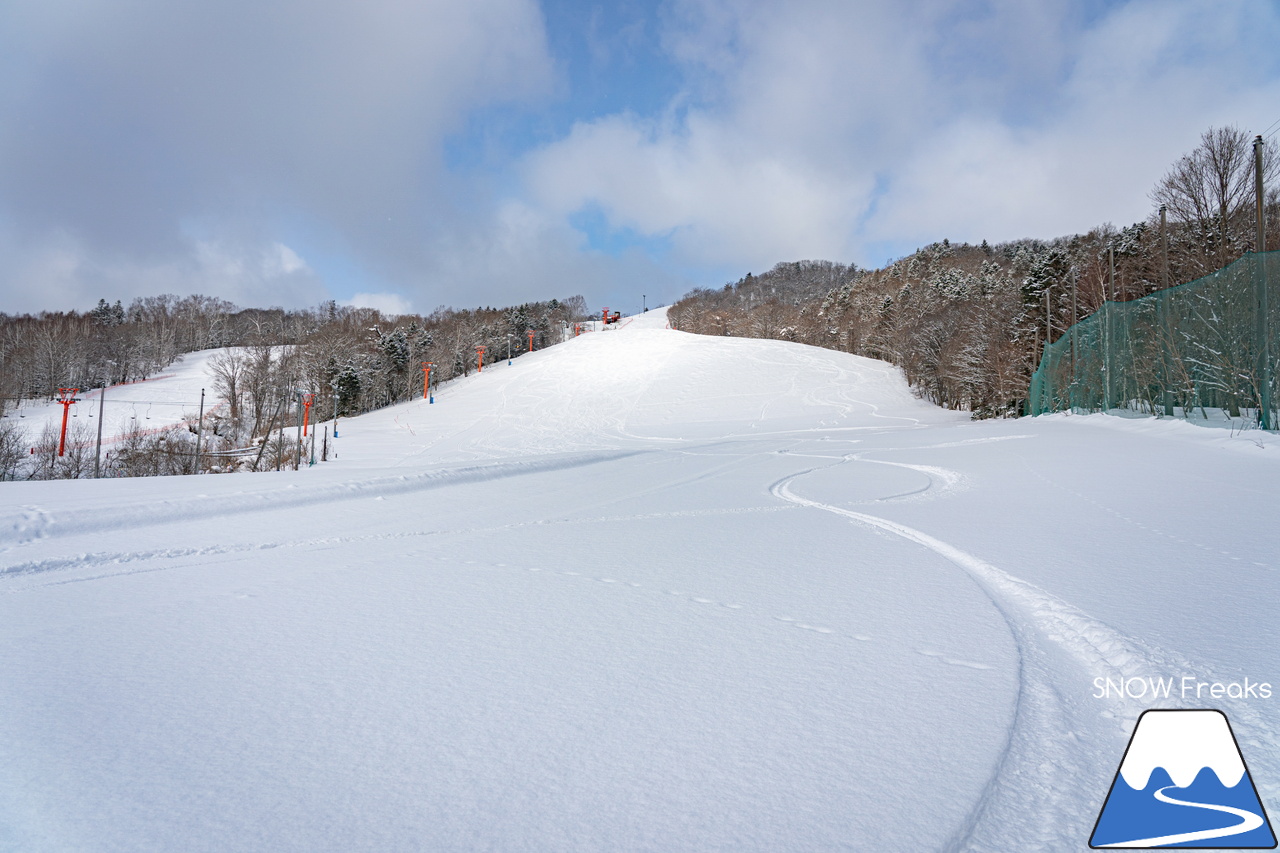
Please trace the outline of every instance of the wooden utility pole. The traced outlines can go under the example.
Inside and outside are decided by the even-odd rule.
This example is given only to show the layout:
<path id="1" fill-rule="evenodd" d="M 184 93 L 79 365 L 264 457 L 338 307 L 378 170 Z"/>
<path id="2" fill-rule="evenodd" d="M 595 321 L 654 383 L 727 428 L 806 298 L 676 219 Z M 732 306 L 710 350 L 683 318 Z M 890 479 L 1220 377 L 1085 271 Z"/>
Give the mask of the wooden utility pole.
<path id="1" fill-rule="evenodd" d="M 1051 318 L 1050 295 L 1051 285 L 1046 283 L 1045 292 L 1046 331 L 1046 337 L 1045 342 L 1047 346 L 1051 341 Z"/>
<path id="2" fill-rule="evenodd" d="M 1173 342 L 1172 330 L 1170 326 L 1168 301 L 1170 297 L 1167 291 L 1170 285 L 1169 245 L 1167 219 L 1167 206 L 1163 204 L 1159 207 L 1160 219 L 1160 230 L 1162 257 L 1161 274 L 1161 292 L 1158 296 L 1158 321 L 1161 334 L 1160 344 L 1163 370 L 1162 383 L 1163 411 L 1166 416 L 1173 416 L 1172 371 L 1172 362 L 1170 348 Z"/>
<path id="3" fill-rule="evenodd" d="M 1111 302 L 1115 294 L 1115 276 L 1114 247 L 1108 247 L 1109 271 L 1104 300 L 1104 369 L 1105 373 L 1104 390 L 1104 411 L 1112 409 L 1113 403 L 1113 392 L 1114 388 L 1113 375 L 1114 370 L 1113 333 L 1111 314 L 1112 308 Z"/>
<path id="4" fill-rule="evenodd" d="M 266 432 L 264 436 L 252 470 L 256 472 L 268 443 L 271 437 L 275 422 L 280 413 L 282 403 L 278 403 L 277 409 L 273 413 Z M 279 469 L 277 464 L 277 471 Z"/>
<path id="5" fill-rule="evenodd" d="M 1257 373 L 1259 386 L 1259 427 L 1265 430 L 1271 428 L 1271 369 L 1268 313 L 1269 307 L 1267 284 L 1265 249 L 1265 220 L 1263 160 L 1264 142 L 1262 136 L 1258 135 L 1254 142 L 1256 210 L 1255 281 L 1257 360 Z"/>
<path id="6" fill-rule="evenodd" d="M 1161 278 L 1161 289 L 1167 289 L 1170 285 L 1169 245 L 1167 219 L 1167 206 L 1162 203 L 1159 209 L 1160 217 L 1160 233 L 1162 257 Z"/>
<path id="7" fill-rule="evenodd" d="M 303 402 L 302 393 L 299 389 L 294 391 L 297 402 L 297 433 L 295 449 L 295 471 L 299 470 L 301 456 L 304 450 L 302 438 L 303 416 Z"/>
<path id="8" fill-rule="evenodd" d="M 197 426 L 197 438 L 195 458 L 195 466 L 193 474 L 199 474 L 200 470 L 203 432 L 203 415 L 205 395 L 205 389 L 201 388 L 201 394 Z"/>
<path id="9" fill-rule="evenodd" d="M 97 428 L 97 436 L 95 450 L 95 454 L 94 479 L 100 478 L 101 462 L 101 450 L 104 412 L 105 398 L 105 393 L 107 386 L 107 380 L 104 379 L 100 397 L 100 407 Z"/>
<path id="10" fill-rule="evenodd" d="M 1071 324 L 1070 331 L 1071 339 L 1070 343 L 1071 349 L 1071 369 L 1072 381 L 1070 399 L 1073 408 L 1076 401 L 1075 387 L 1077 380 L 1077 343 L 1078 331 L 1076 327 L 1078 322 L 1078 302 L 1077 298 L 1078 286 L 1078 272 L 1073 264 L 1071 271 L 1072 275 L 1071 282 Z"/>

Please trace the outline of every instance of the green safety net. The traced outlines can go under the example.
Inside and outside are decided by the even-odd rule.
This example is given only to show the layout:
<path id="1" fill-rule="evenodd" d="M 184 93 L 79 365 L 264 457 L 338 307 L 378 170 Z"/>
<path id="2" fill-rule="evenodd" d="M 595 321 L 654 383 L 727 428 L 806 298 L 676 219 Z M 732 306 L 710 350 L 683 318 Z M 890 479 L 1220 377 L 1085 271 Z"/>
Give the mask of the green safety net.
<path id="1" fill-rule="evenodd" d="M 1280 326 L 1280 252 L 1250 254 L 1200 279 L 1128 302 L 1106 302 L 1097 312 L 1072 326 L 1056 341 L 1046 344 L 1040 365 L 1032 377 L 1026 413 L 1033 414 L 1071 410 L 1081 412 L 1126 409 L 1145 413 L 1190 415 L 1196 409 L 1220 408 L 1232 415 L 1258 419 L 1264 405 L 1267 410 L 1266 427 L 1276 428 L 1273 386 L 1280 346 L 1276 336 Z"/>

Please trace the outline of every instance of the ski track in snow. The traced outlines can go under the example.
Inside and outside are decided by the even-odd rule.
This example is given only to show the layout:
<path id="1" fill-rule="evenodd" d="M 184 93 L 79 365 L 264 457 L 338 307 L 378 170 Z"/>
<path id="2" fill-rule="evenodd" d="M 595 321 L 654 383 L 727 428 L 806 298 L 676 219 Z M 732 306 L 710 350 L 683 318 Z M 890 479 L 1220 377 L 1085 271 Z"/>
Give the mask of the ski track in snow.
<path id="1" fill-rule="evenodd" d="M 1079 686 L 1061 684 L 1061 667 L 1055 664 L 1064 652 L 1085 675 L 1082 684 L 1096 676 L 1129 678 L 1160 671 L 1169 657 L 1127 637 L 1052 595 L 936 537 L 888 519 L 811 500 L 794 493 L 793 482 L 827 465 L 783 477 L 770 488 L 773 494 L 790 503 L 837 514 L 923 546 L 967 572 L 1005 620 L 1019 654 L 1018 692 L 1014 721 L 987 788 L 947 850 L 1007 850 L 1009 837 L 1017 837 L 1026 849 L 1059 849 L 1064 839 L 1087 838 L 1097 813 L 1087 801 L 1082 807 L 1079 791 L 1097 789 L 1100 779 L 1110 779 L 1117 758 L 1096 745 L 1124 735 L 1117 725 L 1112 738 L 1081 737 L 1107 724 L 1133 724 L 1142 709 L 1136 702 L 1128 702 L 1122 719 L 1107 720 L 1097 709 L 1068 698 Z M 933 466 L 891 463 L 915 470 L 941 483 L 940 492 L 954 491 L 963 480 L 960 474 Z M 833 464 L 870 461 L 853 454 Z"/>
<path id="2" fill-rule="evenodd" d="M 1280 717 L 1270 704 L 1254 704 L 1239 702 L 1232 705 L 1229 716 L 1242 724 L 1236 735 L 1249 757 L 1249 765 L 1260 771 L 1253 779 L 1263 800 L 1280 795 L 1280 766 Z M 1101 501 L 1070 488 L 1038 471 L 1023 458 L 1024 467 L 1046 485 L 1076 498 L 1146 534 L 1162 537 L 1180 545 L 1192 545 L 1203 551 L 1215 552 L 1236 561 L 1246 562 L 1245 558 L 1160 528 L 1152 524 L 1145 524 Z M 1217 668 L 1207 662 L 1196 659 L 1195 653 L 1162 651 L 1149 653 L 1153 667 L 1145 675 L 1157 672 L 1199 673 L 1212 672 Z M 1126 734 L 1131 733 L 1137 717 L 1130 710 L 1125 714 Z M 1274 572 L 1274 567 L 1249 560 L 1254 565 Z"/>
<path id="3" fill-rule="evenodd" d="M 440 536 L 482 534 L 542 525 L 575 524 L 585 525 L 642 520 L 789 511 L 794 507 L 765 506 L 739 509 L 669 512 L 638 515 L 543 520 L 490 527 L 460 528 L 349 537 L 322 537 L 249 545 L 233 545 L 112 552 L 84 553 L 72 557 L 17 564 L 0 570 L 0 593 L 15 594 L 45 587 L 113 579 L 129 575 L 181 570 L 210 565 L 212 558 L 290 549 L 317 550 L 393 540 L 409 540 Z M 861 632 L 843 632 L 816 624 L 810 619 L 763 613 L 759 607 L 740 600 L 719 600 L 685 589 L 655 589 L 620 575 L 602 576 L 538 565 L 514 566 L 508 563 L 483 563 L 473 560 L 453 561 L 446 568 L 459 571 L 493 569 L 527 572 L 549 578 L 566 578 L 662 598 L 676 604 L 708 606 L 739 616 L 767 620 L 764 624 L 779 623 L 789 628 L 861 642 L 873 642 L 873 638 Z M 98 570 L 91 574 L 56 579 L 7 589 L 2 581 L 76 570 Z M 991 669 L 988 664 L 954 659 L 928 650 L 918 652 L 948 665 L 977 669 Z M 451 559 L 423 553 L 421 560 L 444 562 Z M 117 570 L 108 570 L 108 566 L 122 566 Z M 166 565 L 147 565 L 160 562 Z"/>
<path id="4" fill-rule="evenodd" d="M 418 473 L 310 485 L 304 490 L 294 482 L 279 488 L 223 495 L 215 499 L 207 496 L 65 512 L 52 512 L 36 506 L 21 507 L 16 515 L 0 516 L 0 553 L 51 538 L 133 526 L 185 521 L 327 503 L 337 500 L 352 500 L 391 495 L 585 466 L 639 454 L 638 450 L 611 451 L 562 455 L 550 458 L 446 468 Z"/>
<path id="5" fill-rule="evenodd" d="M 71 557 L 55 558 L 17 563 L 0 568 L 0 580 L 105 564 L 122 564 L 143 561 L 246 552 L 282 548 L 308 548 L 433 537 L 484 534 L 542 526 L 567 525 L 584 525 L 678 518 L 719 516 L 786 511 L 793 507 L 762 506 L 724 509 L 688 510 L 622 515 L 543 519 L 502 525 L 465 527 L 341 537 L 323 537 L 249 545 L 221 545 L 193 548 L 84 553 Z"/>
<path id="6" fill-rule="evenodd" d="M 1179 545 L 1186 545 L 1239 562 L 1249 562 L 1254 566 L 1276 571 L 1274 566 L 1248 559 L 1231 551 L 1199 542 L 1165 530 L 1153 524 L 1146 524 L 1103 502 L 1070 488 L 1055 480 L 1045 476 L 1027 463 L 1024 457 L 1023 463 L 1031 473 L 1048 486 L 1072 496 L 1115 518 L 1144 532 L 1167 539 Z"/>

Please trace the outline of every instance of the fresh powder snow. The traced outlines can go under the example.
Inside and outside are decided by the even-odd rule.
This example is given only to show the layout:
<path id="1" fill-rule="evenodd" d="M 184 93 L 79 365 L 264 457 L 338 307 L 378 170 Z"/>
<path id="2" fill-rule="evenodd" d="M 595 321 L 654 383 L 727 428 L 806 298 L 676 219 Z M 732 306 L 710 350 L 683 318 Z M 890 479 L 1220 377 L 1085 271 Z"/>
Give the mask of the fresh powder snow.
<path id="1" fill-rule="evenodd" d="M 897 368 L 866 358 L 784 342 L 695 336 L 667 329 L 664 311 L 653 311 L 439 387 L 433 404 L 418 400 L 340 422 L 336 459 L 294 473 L 0 483 L 0 850 L 23 851 L 1069 851 L 1084 850 L 1139 714 L 1150 707 L 1218 708 L 1228 715 L 1264 805 L 1280 795 L 1277 700 L 1238 690 L 1246 681 L 1280 686 L 1276 506 L 1280 506 L 1280 449 L 1273 436 L 1095 415 L 978 422 L 915 399 Z M 153 380 L 128 393 L 153 402 L 152 418 L 194 415 L 204 356 L 187 356 L 177 380 Z M 1167 696 L 1138 690 L 1155 678 L 1174 686 Z"/>

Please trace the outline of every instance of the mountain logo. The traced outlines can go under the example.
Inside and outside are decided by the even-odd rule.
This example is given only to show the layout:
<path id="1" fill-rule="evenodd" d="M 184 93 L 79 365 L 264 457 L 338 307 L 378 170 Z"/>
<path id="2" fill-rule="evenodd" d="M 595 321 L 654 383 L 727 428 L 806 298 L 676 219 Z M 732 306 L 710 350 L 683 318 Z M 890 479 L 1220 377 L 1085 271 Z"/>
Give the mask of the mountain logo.
<path id="1" fill-rule="evenodd" d="M 1225 713 L 1215 710 L 1149 710 L 1141 714 L 1096 823 L 1089 845 L 1093 849 L 1151 848 L 1274 849 L 1278 844 Z"/>

